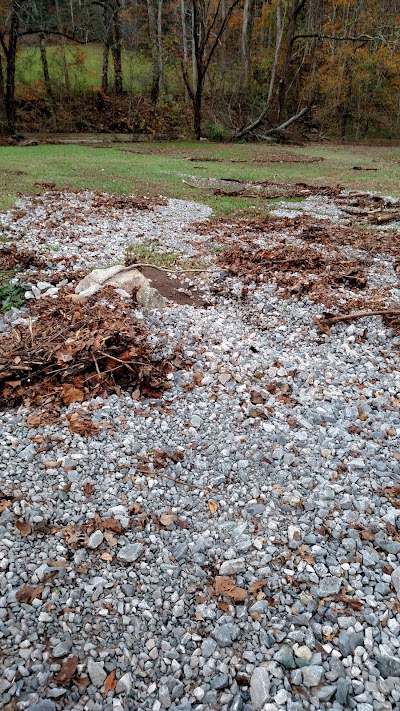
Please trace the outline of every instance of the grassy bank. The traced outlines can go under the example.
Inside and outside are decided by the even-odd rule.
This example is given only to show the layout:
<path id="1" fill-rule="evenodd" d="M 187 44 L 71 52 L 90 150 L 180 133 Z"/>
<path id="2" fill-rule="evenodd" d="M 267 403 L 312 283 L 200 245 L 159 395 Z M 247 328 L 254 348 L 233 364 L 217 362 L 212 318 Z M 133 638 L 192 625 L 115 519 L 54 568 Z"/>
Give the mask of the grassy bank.
<path id="1" fill-rule="evenodd" d="M 43 192 L 46 188 L 39 183 L 54 183 L 58 188 L 91 189 L 121 194 L 137 194 L 160 195 L 196 200 L 211 206 L 217 214 L 227 214 L 239 208 L 251 208 L 258 211 L 268 207 L 265 200 L 214 196 L 212 185 L 207 185 L 206 178 L 225 178 L 262 181 L 270 180 L 285 183 L 305 182 L 314 185 L 334 185 L 338 183 L 352 189 L 360 189 L 400 197 L 400 147 L 341 146 L 329 144 L 301 147 L 278 147 L 255 144 L 232 145 L 228 144 L 178 142 L 119 145 L 109 148 L 97 148 L 73 145 L 44 145 L 25 147 L 0 147 L 0 210 L 10 209 L 20 194 Z M 203 185 L 193 187 L 193 177 L 205 179 Z M 354 166 L 377 169 L 372 171 L 354 170 Z M 210 158 L 221 159 L 213 163 Z"/>

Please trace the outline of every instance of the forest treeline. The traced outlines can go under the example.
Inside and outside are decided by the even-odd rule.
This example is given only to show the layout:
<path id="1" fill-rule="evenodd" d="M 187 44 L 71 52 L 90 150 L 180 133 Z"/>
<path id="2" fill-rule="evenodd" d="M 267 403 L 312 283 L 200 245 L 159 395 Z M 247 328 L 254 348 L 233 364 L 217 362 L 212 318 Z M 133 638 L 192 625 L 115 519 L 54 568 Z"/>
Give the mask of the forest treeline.
<path id="1" fill-rule="evenodd" d="M 220 139 L 274 139 L 297 126 L 317 133 L 344 138 L 397 138 L 400 134 L 400 0 L 0 0 L 0 133 L 13 134 L 27 125 L 32 130 L 110 130 L 178 135 L 183 133 Z M 24 81 L 19 80 L 23 68 Z"/>

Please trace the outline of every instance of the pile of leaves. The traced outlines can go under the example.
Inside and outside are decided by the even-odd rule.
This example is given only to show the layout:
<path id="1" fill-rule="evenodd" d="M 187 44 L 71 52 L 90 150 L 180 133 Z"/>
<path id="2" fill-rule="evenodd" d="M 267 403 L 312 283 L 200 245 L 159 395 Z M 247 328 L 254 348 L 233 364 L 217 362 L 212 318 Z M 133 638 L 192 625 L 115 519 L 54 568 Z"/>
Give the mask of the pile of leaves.
<path id="1" fill-rule="evenodd" d="M 45 262 L 39 258 L 32 252 L 28 250 L 19 249 L 15 244 L 11 244 L 0 247 L 0 272 L 10 272 L 16 270 L 25 270 L 32 267 L 42 268 L 45 266 Z"/>
<path id="2" fill-rule="evenodd" d="M 213 191 L 213 195 L 226 196 L 238 196 L 252 198 L 260 197 L 270 199 L 281 198 L 306 198 L 312 196 L 319 196 L 336 197 L 343 191 L 343 187 L 339 185 L 335 186 L 314 186 L 303 183 L 297 183 L 293 185 L 288 185 L 267 181 L 244 181 L 237 179 L 222 178 L 217 180 L 222 184 L 229 183 L 233 185 L 238 186 L 231 190 L 223 188 L 218 188 Z"/>
<path id="3" fill-rule="evenodd" d="M 245 277 L 248 281 L 264 275 L 273 273 L 277 284 L 290 294 L 316 293 L 322 287 L 343 285 L 353 289 L 364 289 L 367 283 L 367 277 L 359 261 L 341 259 L 335 254 L 325 254 L 318 250 L 307 247 L 284 244 L 271 249 L 250 250 L 242 247 L 230 248 L 224 251 L 218 258 L 219 263 L 234 276 Z"/>
<path id="4" fill-rule="evenodd" d="M 159 397 L 168 386 L 167 375 L 173 368 L 182 366 L 182 357 L 175 352 L 168 357 L 157 357 L 147 340 L 148 330 L 133 317 L 129 305 L 117 297 L 113 289 L 109 288 L 103 292 L 107 301 L 98 302 L 93 298 L 79 304 L 72 299 L 73 295 L 64 290 L 56 301 L 45 298 L 34 303 L 27 322 L 0 336 L 0 407 L 39 405 L 51 401 L 66 405 L 99 395 L 103 396 L 113 392 L 120 394 L 122 389 L 134 392 L 134 396 Z"/>

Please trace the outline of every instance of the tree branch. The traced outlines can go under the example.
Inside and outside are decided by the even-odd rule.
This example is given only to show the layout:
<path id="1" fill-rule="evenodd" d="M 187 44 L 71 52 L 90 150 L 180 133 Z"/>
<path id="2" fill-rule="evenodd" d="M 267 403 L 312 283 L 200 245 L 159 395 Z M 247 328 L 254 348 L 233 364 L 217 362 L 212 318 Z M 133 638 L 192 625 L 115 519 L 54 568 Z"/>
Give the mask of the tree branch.
<path id="1" fill-rule="evenodd" d="M 364 34 L 356 36 L 335 36 L 327 35 L 316 33 L 311 33 L 307 34 L 298 34 L 293 37 L 293 42 L 299 39 L 308 38 L 312 38 L 321 40 L 346 41 L 356 42 L 361 41 L 374 41 L 387 42 L 388 40 L 384 37 L 379 35 L 375 36 Z"/>

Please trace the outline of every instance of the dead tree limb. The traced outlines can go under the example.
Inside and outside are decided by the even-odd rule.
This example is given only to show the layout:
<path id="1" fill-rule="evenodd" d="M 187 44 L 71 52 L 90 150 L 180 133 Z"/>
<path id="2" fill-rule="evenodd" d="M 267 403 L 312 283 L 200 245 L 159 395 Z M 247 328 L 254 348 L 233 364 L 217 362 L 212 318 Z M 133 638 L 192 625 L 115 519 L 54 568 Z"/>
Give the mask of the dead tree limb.
<path id="1" fill-rule="evenodd" d="M 347 314 L 341 314 L 334 316 L 330 316 L 319 318 L 315 316 L 311 317 L 322 332 L 327 333 L 330 326 L 336 323 L 344 321 L 350 321 L 373 316 L 400 316 L 400 310 L 394 309 L 377 309 L 375 310 L 367 310 L 355 312 Z"/>

